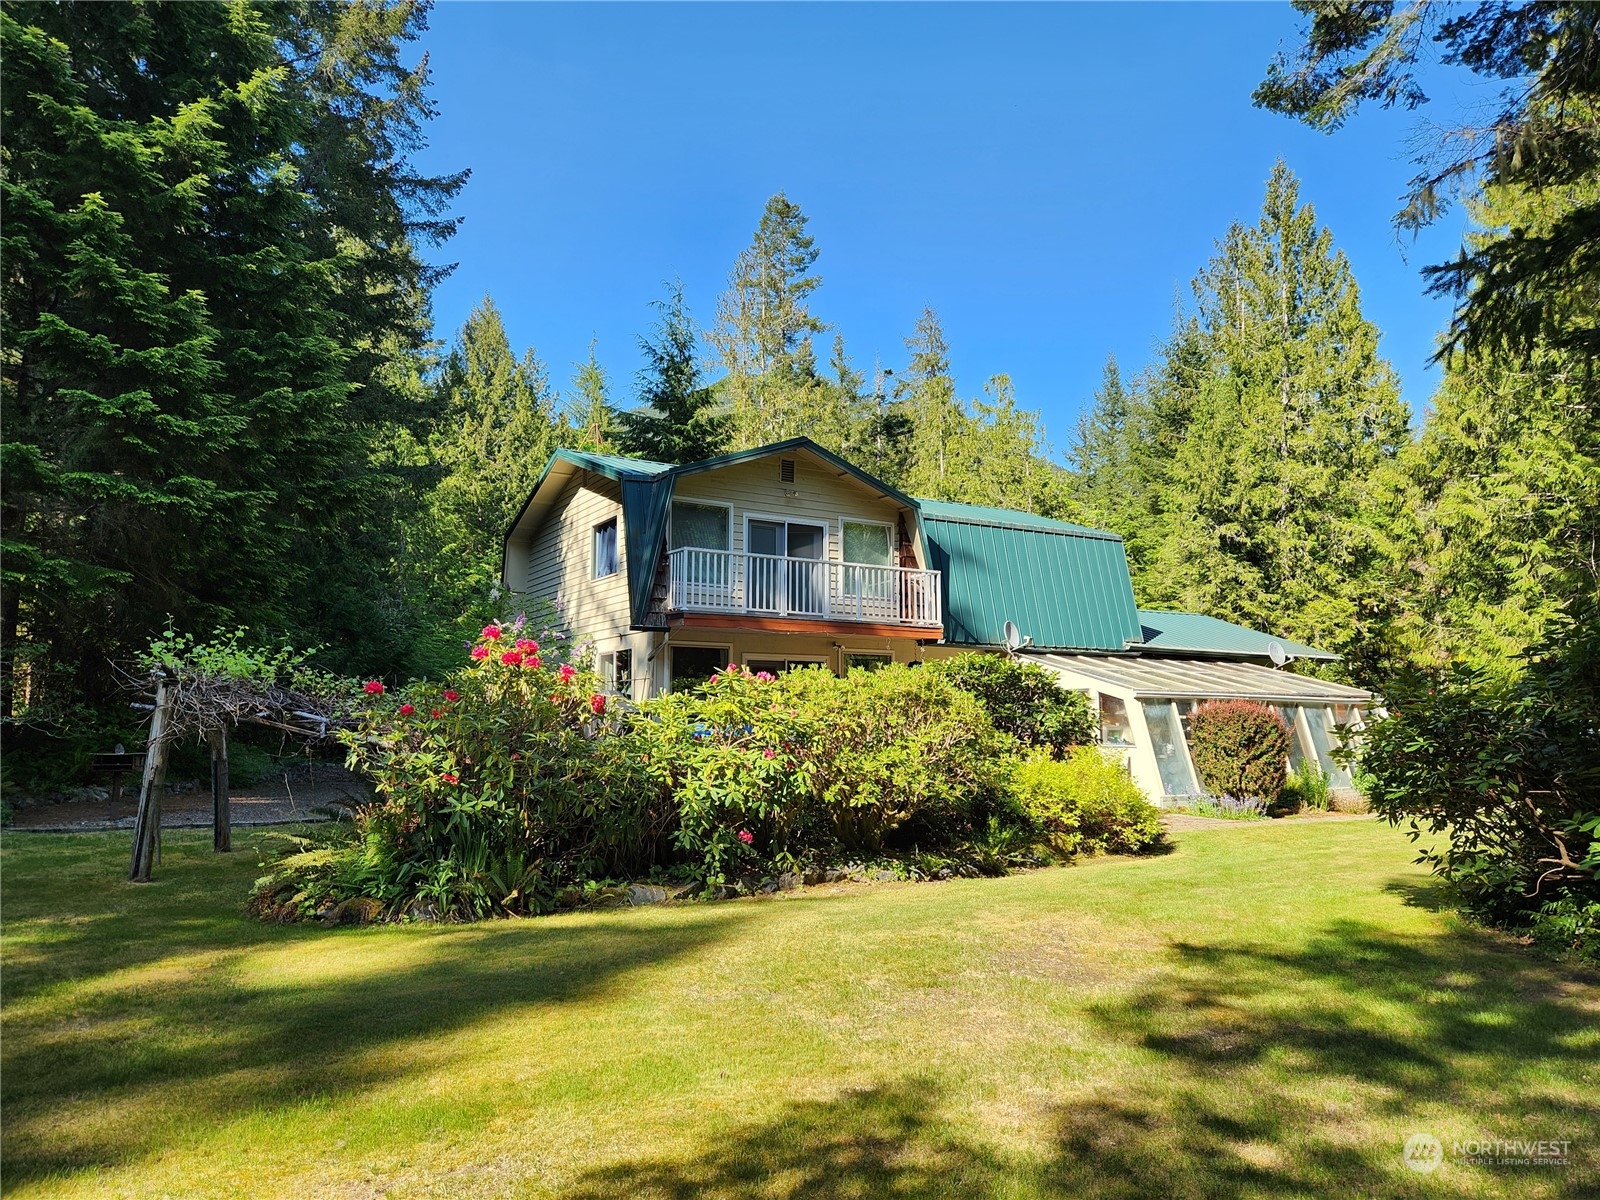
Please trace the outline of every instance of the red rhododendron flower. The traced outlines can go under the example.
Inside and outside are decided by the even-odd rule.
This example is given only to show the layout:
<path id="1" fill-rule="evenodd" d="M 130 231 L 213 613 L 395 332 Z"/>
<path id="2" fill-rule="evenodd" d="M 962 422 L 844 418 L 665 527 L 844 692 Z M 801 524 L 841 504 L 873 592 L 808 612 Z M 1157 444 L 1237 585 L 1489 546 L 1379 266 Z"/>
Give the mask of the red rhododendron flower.
<path id="1" fill-rule="evenodd" d="M 492 640 L 498 640 L 501 636 L 501 631 L 499 627 L 495 625 L 491 625 L 485 627 L 482 631 L 482 637 Z"/>
<path id="2" fill-rule="evenodd" d="M 432 710 L 431 715 L 434 720 L 439 720 L 442 716 L 442 711 L 436 708 Z"/>
<path id="3" fill-rule="evenodd" d="M 412 715 L 415 711 L 414 705 L 405 702 L 398 710 L 400 715 L 405 716 Z"/>
<path id="4" fill-rule="evenodd" d="M 453 785 L 459 783 L 459 777 L 455 774 L 446 772 L 441 774 L 441 779 L 448 784 Z"/>
<path id="5" fill-rule="evenodd" d="M 378 695 L 384 692 L 384 686 L 381 681 L 371 680 L 364 684 L 364 690 L 367 694 Z"/>
<path id="6" fill-rule="evenodd" d="M 606 696 L 599 694 L 595 694 L 591 696 L 590 706 L 593 712 L 597 715 L 603 714 L 606 706 Z"/>
<path id="7" fill-rule="evenodd" d="M 568 683 L 576 676 L 577 672 L 570 664 L 564 664 L 557 670 L 557 677 L 561 683 Z"/>
<path id="8" fill-rule="evenodd" d="M 740 830 L 737 835 L 740 841 L 747 845 L 753 844 L 753 834 L 746 830 Z"/>
<path id="9" fill-rule="evenodd" d="M 445 700 L 453 702 L 459 698 L 459 693 L 453 690 L 447 690 L 442 693 Z"/>
<path id="10" fill-rule="evenodd" d="M 540 657 L 535 654 L 527 657 L 524 661 L 524 666 L 534 669 L 538 669 L 542 665 Z"/>
<path id="11" fill-rule="evenodd" d="M 502 653 L 500 657 L 501 663 L 506 665 L 513 666 L 521 665 L 523 658 L 522 654 L 514 650 Z"/>
<path id="12" fill-rule="evenodd" d="M 487 646 L 480 645 L 475 647 L 471 652 L 471 657 L 476 660 L 483 660 L 488 658 L 490 651 Z"/>
<path id="13" fill-rule="evenodd" d="M 515 644 L 515 649 L 525 653 L 533 653 L 538 651 L 539 647 L 538 642 L 527 639 L 519 639 Z"/>

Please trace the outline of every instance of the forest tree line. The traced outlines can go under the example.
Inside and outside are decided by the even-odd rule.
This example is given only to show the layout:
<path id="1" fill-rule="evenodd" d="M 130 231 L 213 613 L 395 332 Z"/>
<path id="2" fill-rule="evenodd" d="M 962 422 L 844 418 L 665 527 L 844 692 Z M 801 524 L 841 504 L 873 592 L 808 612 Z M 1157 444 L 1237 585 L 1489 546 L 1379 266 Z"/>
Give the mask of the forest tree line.
<path id="1" fill-rule="evenodd" d="M 1596 588 L 1600 482 L 1593 381 L 1594 273 L 1526 268 L 1514 283 L 1542 315 L 1497 339 L 1446 330 L 1444 378 L 1421 425 L 1411 419 L 1346 259 L 1283 163 L 1272 172 L 1258 219 L 1225 230 L 1148 364 L 1110 363 L 1079 424 L 1057 448 L 1003 373 L 963 392 L 937 312 L 909 313 L 903 358 L 870 374 L 824 317 L 818 251 L 799 205 L 782 193 L 769 200 L 716 305 L 696 314 L 677 284 L 639 304 L 645 367 L 634 380 L 609 378 L 595 348 L 561 378 L 530 349 L 515 348 L 490 297 L 446 344 L 431 334 L 432 257 L 454 230 L 449 203 L 466 176 L 426 177 L 411 164 L 431 112 L 425 69 L 405 62 L 425 27 L 426 5 L 0 5 L 4 51 L 4 495 L 3 682 L 6 719 L 42 729 L 80 724 L 115 701 L 115 663 L 171 621 L 184 630 L 248 627 L 256 637 L 318 647 L 331 670 L 400 679 L 433 673 L 457 657 L 463 624 L 492 606 L 502 534 L 556 446 L 681 461 L 804 434 L 913 495 L 1029 509 L 1123 534 L 1141 605 L 1201 611 L 1336 650 L 1348 677 L 1373 685 L 1401 666 L 1462 661 L 1507 671 Z M 1509 230 L 1558 243 L 1600 200 L 1594 165 L 1554 184 L 1489 170 L 1470 199 L 1477 230 L 1466 254 L 1491 258 Z M 1287 112 L 1304 97 L 1285 84 L 1276 102 Z"/>

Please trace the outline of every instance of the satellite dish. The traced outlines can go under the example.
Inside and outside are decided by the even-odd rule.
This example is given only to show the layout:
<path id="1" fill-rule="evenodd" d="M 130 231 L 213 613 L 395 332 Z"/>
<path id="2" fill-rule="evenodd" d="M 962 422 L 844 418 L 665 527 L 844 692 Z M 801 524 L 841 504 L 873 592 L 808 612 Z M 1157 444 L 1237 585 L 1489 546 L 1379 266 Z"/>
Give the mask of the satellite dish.
<path id="1" fill-rule="evenodd" d="M 1003 628 L 1003 633 L 1005 644 L 1008 650 L 1014 652 L 1022 645 L 1022 637 L 1016 624 L 1010 620 L 1005 620 Z"/>
<path id="2" fill-rule="evenodd" d="M 1285 666 L 1291 657 L 1282 643 L 1274 639 L 1268 642 L 1267 649 L 1267 654 L 1275 666 L 1280 667 Z"/>

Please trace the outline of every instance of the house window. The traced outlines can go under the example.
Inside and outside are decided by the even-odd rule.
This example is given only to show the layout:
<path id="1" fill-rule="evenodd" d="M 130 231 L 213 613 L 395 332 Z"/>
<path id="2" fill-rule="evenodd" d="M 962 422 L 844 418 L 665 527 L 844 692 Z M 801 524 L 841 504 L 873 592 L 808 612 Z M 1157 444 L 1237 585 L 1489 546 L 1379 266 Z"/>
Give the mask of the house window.
<path id="1" fill-rule="evenodd" d="M 846 672 L 861 670 L 866 671 L 875 671 L 889 665 L 894 661 L 892 655 L 887 653 L 867 652 L 846 652 L 845 657 Z"/>
<path id="2" fill-rule="evenodd" d="M 892 597 L 894 577 L 891 571 L 890 527 L 884 524 L 845 520 L 842 524 L 842 556 L 844 563 L 844 591 L 846 596 L 868 601 L 887 601 Z M 869 615 L 864 610 L 860 615 Z"/>
<path id="3" fill-rule="evenodd" d="M 730 649 L 725 647 L 674 646 L 671 650 L 671 688 L 675 691 L 688 689 L 706 681 L 729 663 Z"/>
<path id="4" fill-rule="evenodd" d="M 682 501 L 674 501 L 671 512 L 670 549 L 690 547 L 725 551 L 729 549 L 729 510 L 726 506 Z"/>
<path id="5" fill-rule="evenodd" d="M 632 698 L 632 652 L 628 649 L 604 653 L 599 656 L 598 669 L 605 689 L 608 693 L 627 698 Z"/>
<path id="6" fill-rule="evenodd" d="M 774 675 L 782 674 L 786 671 L 813 666 L 826 666 L 825 660 L 820 658 L 763 658 L 746 656 L 745 667 L 751 673 L 765 672 Z"/>
<path id="7" fill-rule="evenodd" d="M 1111 746 L 1125 746 L 1133 744 L 1132 731 L 1126 704 L 1122 698 L 1101 693 L 1099 701 L 1101 728 L 1101 744 Z"/>
<path id="8" fill-rule="evenodd" d="M 593 577 L 598 579 L 616 574 L 619 569 L 618 540 L 618 521 L 614 517 L 594 527 L 593 540 Z"/>

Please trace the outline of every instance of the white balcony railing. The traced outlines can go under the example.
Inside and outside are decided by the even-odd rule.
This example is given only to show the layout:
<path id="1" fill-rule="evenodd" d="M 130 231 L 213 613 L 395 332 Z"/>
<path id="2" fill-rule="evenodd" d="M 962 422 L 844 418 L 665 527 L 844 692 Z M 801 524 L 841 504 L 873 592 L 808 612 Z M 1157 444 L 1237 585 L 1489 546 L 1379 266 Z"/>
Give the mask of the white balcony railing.
<path id="1" fill-rule="evenodd" d="M 939 572 L 928 570 L 866 565 L 685 547 L 669 552 L 668 611 L 730 613 L 898 624 L 933 628 L 941 625 Z"/>

